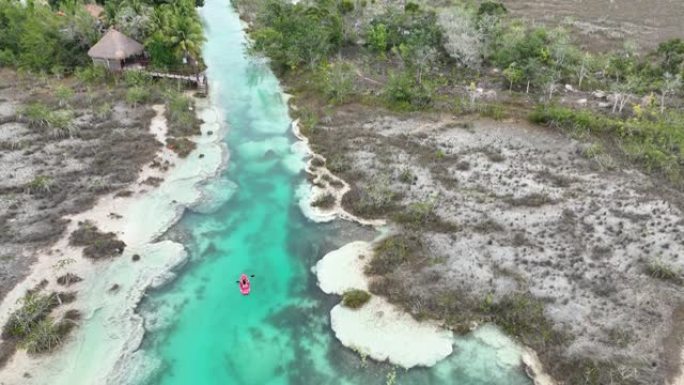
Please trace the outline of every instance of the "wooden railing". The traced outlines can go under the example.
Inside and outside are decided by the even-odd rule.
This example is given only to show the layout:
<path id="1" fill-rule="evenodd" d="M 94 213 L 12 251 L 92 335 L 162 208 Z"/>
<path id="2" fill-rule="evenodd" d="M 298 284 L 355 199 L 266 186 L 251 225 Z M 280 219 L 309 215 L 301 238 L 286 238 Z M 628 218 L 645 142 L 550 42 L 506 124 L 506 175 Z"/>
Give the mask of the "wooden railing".
<path id="1" fill-rule="evenodd" d="M 126 66 L 123 70 L 130 71 L 138 71 L 148 75 L 154 78 L 161 78 L 174 79 L 187 82 L 194 83 L 197 87 L 199 92 L 206 94 L 208 86 L 205 72 L 202 72 L 190 75 L 180 74 L 168 72 L 164 72 L 154 71 L 148 70 L 141 66 Z"/>

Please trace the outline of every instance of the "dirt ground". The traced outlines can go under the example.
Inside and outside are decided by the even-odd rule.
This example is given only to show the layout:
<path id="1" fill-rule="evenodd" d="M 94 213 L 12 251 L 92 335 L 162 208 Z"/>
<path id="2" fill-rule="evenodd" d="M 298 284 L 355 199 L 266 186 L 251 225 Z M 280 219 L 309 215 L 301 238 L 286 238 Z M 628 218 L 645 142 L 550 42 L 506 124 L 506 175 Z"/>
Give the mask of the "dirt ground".
<path id="1" fill-rule="evenodd" d="M 10 70 L 0 70 L 0 300 L 27 272 L 35 250 L 49 245 L 61 236 L 67 225 L 61 216 L 81 212 L 91 207 L 98 196 L 123 188 L 135 181 L 141 166 L 152 161 L 160 145 L 149 132 L 148 125 L 154 112 L 146 106 L 132 107 L 124 102 L 123 87 L 91 86 L 80 85 L 73 80 L 56 81 L 18 75 Z M 44 128 L 30 127 L 20 111 L 30 102 L 42 102 L 51 109 L 71 110 L 75 114 L 70 134 L 59 133 L 49 127 Z M 73 95 L 60 103 L 54 96 L 55 90 L 60 84 L 75 89 Z"/>
<path id="2" fill-rule="evenodd" d="M 510 293 L 525 293 L 544 302 L 544 314 L 555 328 L 569 337 L 560 354 L 569 361 L 579 358 L 613 363 L 625 383 L 662 384 L 679 370 L 681 316 L 684 306 L 681 272 L 684 268 L 684 215 L 681 210 L 684 194 L 661 194 L 658 183 L 637 171 L 623 167 L 606 153 L 553 131 L 518 122 L 497 122 L 447 116 L 418 114 L 402 116 L 357 105 L 347 105 L 324 117 L 312 136 L 313 147 L 328 159 L 328 165 L 355 188 L 347 202 L 356 213 L 392 217 L 416 211 L 416 207 L 430 207 L 439 219 L 440 226 L 420 226 L 413 230 L 422 245 L 420 263 L 403 263 L 385 275 L 400 285 L 382 294 L 405 293 L 394 297 L 417 317 L 437 293 L 451 292 L 471 296 L 476 304 L 488 297 L 494 302 Z M 380 202 L 379 194 L 387 196 L 383 208 L 374 211 L 354 203 L 370 197 Z M 541 351 L 542 359 L 547 365 L 560 357 Z M 664 270 L 674 272 L 674 278 L 656 279 Z"/>
<path id="3" fill-rule="evenodd" d="M 677 0 L 560 0 L 501 0 L 513 15 L 535 21 L 565 25 L 579 32 L 578 37 L 588 49 L 599 50 L 606 48 L 621 48 L 623 43 L 628 40 L 636 41 L 641 49 L 653 49 L 662 41 L 675 38 L 684 38 L 684 29 L 681 24 L 684 17 L 684 2 Z"/>

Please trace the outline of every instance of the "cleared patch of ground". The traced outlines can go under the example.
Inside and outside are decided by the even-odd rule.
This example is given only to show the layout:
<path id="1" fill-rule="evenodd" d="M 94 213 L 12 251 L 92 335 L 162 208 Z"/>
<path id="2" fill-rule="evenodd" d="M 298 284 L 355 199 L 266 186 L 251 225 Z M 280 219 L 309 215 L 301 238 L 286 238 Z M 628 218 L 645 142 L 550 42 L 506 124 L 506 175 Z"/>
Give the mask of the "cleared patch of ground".
<path id="1" fill-rule="evenodd" d="M 612 378 L 621 383 L 663 383 L 677 373 L 682 342 L 672 338 L 682 332 L 676 327 L 684 300 L 683 282 L 684 260 L 684 218 L 681 193 L 661 194 L 658 184 L 639 172 L 622 167 L 606 153 L 595 153 L 592 146 L 568 138 L 559 133 L 515 122 L 467 121 L 448 116 L 422 115 L 399 116 L 357 105 L 347 105 L 324 117 L 310 136 L 315 149 L 327 158 L 327 166 L 354 186 L 343 202 L 355 214 L 368 217 L 389 217 L 401 225 L 400 235 L 376 250 L 383 257 L 372 263 L 369 273 L 375 276 L 371 289 L 400 304 L 417 317 L 440 317 L 457 330 L 468 330 L 473 321 L 491 320 L 539 351 L 540 358 L 557 380 L 582 381 L 587 372 L 596 373 L 595 383 Z"/>
<path id="2" fill-rule="evenodd" d="M 642 48 L 653 49 L 662 41 L 675 38 L 684 38 L 684 31 L 681 26 L 684 18 L 684 2 L 677 0 L 655 0 L 649 1 L 633 0 L 501 0 L 513 15 L 544 23 L 560 24 L 578 31 L 580 39 L 590 49 L 621 48 L 624 41 L 632 40 Z"/>

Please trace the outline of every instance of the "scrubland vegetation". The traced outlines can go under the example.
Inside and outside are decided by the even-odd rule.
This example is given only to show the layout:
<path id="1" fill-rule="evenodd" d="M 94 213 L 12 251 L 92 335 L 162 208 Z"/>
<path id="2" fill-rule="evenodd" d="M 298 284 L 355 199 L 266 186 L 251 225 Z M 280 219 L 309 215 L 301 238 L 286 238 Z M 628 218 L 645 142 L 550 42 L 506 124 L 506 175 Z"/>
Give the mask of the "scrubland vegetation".
<path id="1" fill-rule="evenodd" d="M 435 239 L 450 239 L 457 244 L 465 228 L 490 237 L 487 245 L 504 236 L 514 249 L 523 248 L 531 255 L 544 254 L 543 239 L 527 239 L 525 231 L 506 234 L 512 225 L 485 218 L 468 226 L 442 218 L 445 211 L 462 210 L 464 202 L 443 203 L 446 198 L 428 191 L 429 199 L 411 200 L 403 194 L 410 189 L 460 190 L 459 196 L 488 205 L 493 199 L 515 211 L 531 212 L 557 206 L 561 201 L 543 191 L 512 195 L 488 191 L 483 185 L 463 187 L 462 180 L 489 173 L 499 165 L 510 172 L 509 155 L 488 147 L 476 150 L 487 158 L 486 169 L 464 150 L 455 155 L 448 145 L 429 144 L 434 132 L 391 129 L 392 122 L 415 119 L 418 125 L 441 114 L 469 119 L 478 116 L 495 120 L 525 119 L 585 143 L 581 156 L 596 163 L 601 171 L 637 167 L 665 188 L 680 189 L 684 184 L 684 115 L 680 112 L 684 93 L 684 40 L 664 41 L 649 53 L 629 42 L 610 51 L 593 52 L 581 49 L 572 35 L 563 28 L 532 23 L 511 17 L 503 4 L 496 1 L 394 2 L 355 0 L 312 0 L 293 3 L 283 0 L 231 1 L 249 25 L 252 52 L 269 58 L 272 66 L 293 95 L 302 132 L 309 137 L 315 150 L 327 158 L 326 168 L 352 182 L 352 190 L 343 197 L 343 206 L 355 214 L 368 218 L 386 217 L 398 225 L 399 231 L 378 244 L 365 272 L 372 277 L 371 290 L 406 308 L 413 316 L 440 319 L 457 331 L 468 331 L 473 322 L 492 322 L 538 352 L 546 368 L 556 379 L 579 384 L 621 383 L 628 384 L 650 383 L 665 376 L 661 370 L 619 355 L 566 355 L 564 350 L 574 343 L 577 331 L 568 331 L 547 316 L 545 309 L 557 299 L 533 297 L 523 275 L 504 269 L 496 273 L 516 282 L 517 289 L 506 295 L 475 294 L 463 289 L 441 289 L 437 267 L 445 268 L 435 252 Z M 636 275 L 679 286 L 682 272 L 657 259 L 640 261 Z M 404 282 L 408 273 L 421 271 L 419 282 L 436 283 L 431 294 L 412 292 Z M 578 182 L 575 178 L 548 172 L 539 176 L 553 188 L 570 189 Z M 606 338 L 623 350 L 636 346 L 617 328 Z M 566 274 L 560 264 L 567 255 L 563 253 L 540 266 L 560 265 L 534 278 L 543 281 L 550 272 Z M 574 214 L 566 209 L 562 221 L 574 222 Z M 479 267 L 491 263 L 488 255 L 476 260 Z M 511 174 L 502 173 L 498 187 L 509 186 L 501 177 L 511 178 Z M 473 130 L 472 124 L 457 123 L 465 131 Z M 436 131 L 452 129 L 452 122 Z M 562 201 L 579 192 L 563 194 Z M 402 169 L 387 170 L 387 163 Z M 535 270 L 521 264 L 522 271 Z M 484 178 L 480 183 L 494 183 Z"/>
<path id="2" fill-rule="evenodd" d="M 614 137 L 625 155 L 649 171 L 658 172 L 676 183 L 681 183 L 682 153 L 681 123 L 684 119 L 677 110 L 684 90 L 684 42 L 677 39 L 661 43 L 655 51 L 643 53 L 631 44 L 609 53 L 584 52 L 574 45 L 571 36 L 563 29 L 533 25 L 509 17 L 505 7 L 498 2 L 484 1 L 479 6 L 457 1 L 450 6 L 436 7 L 408 2 L 404 8 L 368 1 L 304 1 L 293 4 L 280 0 L 232 1 L 251 22 L 252 51 L 266 55 L 300 98 L 316 95 L 324 96 L 327 106 L 344 104 L 352 100 L 400 111 L 436 110 L 460 113 L 478 113 L 499 119 L 510 114 L 524 115 L 529 110 L 533 122 L 584 130 L 591 138 L 607 133 Z M 586 102 L 599 89 L 607 100 L 578 108 L 575 104 L 563 104 L 559 97 L 569 88 L 574 91 L 577 100 Z"/>
<path id="3" fill-rule="evenodd" d="M 84 8 L 90 1 L 71 0 L 29 1 L 0 0 L 0 180 L 0 245 L 3 261 L 0 267 L 0 300 L 28 271 L 38 250 L 43 250 L 64 235 L 68 222 L 61 217 L 90 209 L 100 195 L 123 190 L 136 181 L 140 169 L 145 166 L 168 168 L 170 163 L 161 164 L 155 156 L 163 144 L 185 157 L 196 145 L 186 137 L 199 134 L 200 121 L 196 116 L 193 102 L 181 84 L 174 81 L 156 80 L 141 72 L 110 73 L 100 66 L 93 66 L 87 51 L 112 27 L 144 45 L 150 69 L 194 73 L 205 69 L 200 55 L 204 37 L 197 9 L 201 1 L 112 0 L 99 2 L 105 11 L 96 18 Z M 18 346 L 32 353 L 53 351 L 79 319 L 76 310 L 69 310 L 61 317 L 55 317 L 54 309 L 75 299 L 75 292 L 46 294 L 37 291 L 28 293 L 3 329 L 3 343 L 0 347 L 0 365 L 4 364 Z M 70 244 L 82 247 L 84 256 L 93 260 L 118 256 L 126 246 L 114 234 L 100 232 L 93 224 L 85 222 L 70 237 Z M 168 143 L 159 143 L 148 129 L 155 114 L 152 104 L 163 104 L 168 125 Z M 82 279 L 66 269 L 57 279 L 58 285 L 71 286 Z"/>

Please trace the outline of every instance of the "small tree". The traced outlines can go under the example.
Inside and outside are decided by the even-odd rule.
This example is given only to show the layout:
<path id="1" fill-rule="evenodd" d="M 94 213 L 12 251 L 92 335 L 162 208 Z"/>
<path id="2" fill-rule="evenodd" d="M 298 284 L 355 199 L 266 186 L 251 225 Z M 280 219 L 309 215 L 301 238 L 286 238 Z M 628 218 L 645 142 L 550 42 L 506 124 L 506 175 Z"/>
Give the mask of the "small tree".
<path id="1" fill-rule="evenodd" d="M 483 37 L 477 26 L 474 15 L 461 7 L 453 7 L 438 14 L 438 21 L 443 31 L 445 37 L 444 42 L 444 48 L 450 56 L 464 66 L 477 69 L 481 65 L 483 49 L 482 43 Z"/>
<path id="2" fill-rule="evenodd" d="M 668 95 L 674 94 L 682 85 L 682 78 L 680 74 L 674 76 L 668 72 L 666 72 L 663 77 L 663 80 L 661 90 L 661 104 L 660 109 L 661 113 L 665 112 L 666 103 L 666 99 Z"/>
<path id="3" fill-rule="evenodd" d="M 611 88 L 613 99 L 612 113 L 622 113 L 624 107 L 631 98 L 630 91 L 633 87 L 634 83 L 638 81 L 634 76 L 630 75 L 627 79 L 621 80 L 623 79 L 618 78 L 612 83 Z"/>
<path id="4" fill-rule="evenodd" d="M 422 78 L 424 70 L 431 70 L 437 60 L 438 54 L 437 50 L 435 48 L 427 46 L 419 46 L 414 49 L 412 53 L 411 59 L 412 63 L 416 70 L 417 74 L 416 73 L 418 84 L 422 86 Z"/>
<path id="5" fill-rule="evenodd" d="M 386 25 L 379 23 L 380 24 L 371 25 L 368 30 L 366 35 L 367 41 L 368 46 L 375 52 L 379 53 L 383 55 L 387 50 L 389 46 L 388 39 L 388 30 Z"/>
<path id="6" fill-rule="evenodd" d="M 534 80 L 543 90 L 547 101 L 551 101 L 554 93 L 557 88 L 559 82 L 561 78 L 560 71 L 553 68 L 543 67 L 536 75 Z"/>
<path id="7" fill-rule="evenodd" d="M 332 101 L 336 103 L 343 103 L 348 100 L 354 91 L 354 85 L 353 81 L 354 75 L 352 66 L 348 63 L 341 61 L 330 63 L 324 63 L 319 66 L 319 77 L 321 89 L 326 96 Z"/>
<path id="8" fill-rule="evenodd" d="M 503 72 L 504 77 L 509 81 L 509 91 L 512 90 L 513 84 L 516 84 L 522 80 L 524 76 L 523 70 L 517 66 L 517 63 L 513 62 Z"/>
<path id="9" fill-rule="evenodd" d="M 585 53 L 576 69 L 576 74 L 578 81 L 578 89 L 581 89 L 582 85 L 584 79 L 588 76 L 592 59 L 591 53 Z"/>

